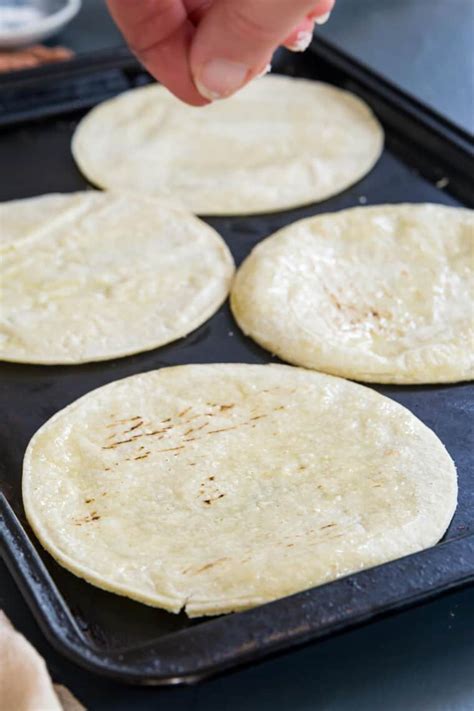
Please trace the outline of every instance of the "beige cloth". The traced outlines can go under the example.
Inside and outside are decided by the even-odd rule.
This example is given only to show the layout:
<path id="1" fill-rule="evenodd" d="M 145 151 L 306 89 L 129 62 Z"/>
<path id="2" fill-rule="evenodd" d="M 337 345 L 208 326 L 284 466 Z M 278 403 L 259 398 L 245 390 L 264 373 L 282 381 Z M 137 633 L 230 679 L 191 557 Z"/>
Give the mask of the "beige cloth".
<path id="1" fill-rule="evenodd" d="M 45 663 L 42 658 L 25 638 L 15 630 L 5 614 L 0 609 L 0 711 L 85 711 L 85 707 L 76 700 L 68 690 L 60 686 L 53 685 Z"/>

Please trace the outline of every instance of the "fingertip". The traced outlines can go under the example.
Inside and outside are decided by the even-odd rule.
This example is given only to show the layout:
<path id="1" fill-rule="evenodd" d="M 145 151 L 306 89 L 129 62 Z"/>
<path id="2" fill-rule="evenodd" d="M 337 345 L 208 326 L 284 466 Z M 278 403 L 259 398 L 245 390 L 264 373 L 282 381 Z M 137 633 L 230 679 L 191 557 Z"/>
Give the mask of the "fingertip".
<path id="1" fill-rule="evenodd" d="M 211 101 L 226 98 L 233 94 L 245 85 L 251 79 L 251 70 L 245 65 L 239 62 L 235 62 L 221 58 L 213 58 L 203 65 L 196 67 L 194 74 L 194 82 L 197 89 L 201 96 Z"/>
<path id="2" fill-rule="evenodd" d="M 160 44 L 138 54 L 139 58 L 149 72 L 175 96 L 182 101 L 194 107 L 201 107 L 210 103 L 209 98 L 201 95 L 197 89 L 189 66 L 188 59 L 190 42 L 195 29 L 190 26 L 184 26 Z"/>
<path id="3" fill-rule="evenodd" d="M 196 89 L 191 92 L 184 92 L 176 91 L 169 87 L 167 87 L 172 94 L 178 99 L 192 107 L 198 108 L 203 107 L 212 103 L 212 101 L 203 97 Z"/>
<path id="4" fill-rule="evenodd" d="M 317 24 L 324 24 L 329 18 L 331 13 L 334 8 L 335 4 L 335 0 L 320 0 L 316 8 L 307 16 Z"/>
<path id="5" fill-rule="evenodd" d="M 335 3 L 334 0 L 321 0 L 317 8 L 310 13 L 304 21 L 300 23 L 290 35 L 285 39 L 284 46 L 291 51 L 296 52 L 303 52 L 308 49 L 312 42 L 314 34 L 315 24 L 320 25 L 324 24 L 328 21 Z"/>
<path id="6" fill-rule="evenodd" d="M 302 0 L 293 4 L 287 0 L 274 0 L 274 12 L 269 14 L 266 2 L 259 3 L 254 0 L 222 0 L 212 4 L 197 28 L 191 44 L 190 61 L 193 77 L 198 90 L 204 97 L 209 99 L 226 98 L 234 94 L 245 86 L 264 69 L 275 49 L 283 43 L 287 30 L 302 22 L 306 22 L 308 29 L 297 29 L 302 33 L 295 37 L 297 48 L 301 50 L 310 43 L 313 23 L 304 17 L 314 8 L 315 0 Z"/>
<path id="7" fill-rule="evenodd" d="M 188 59 L 190 46 L 196 28 L 188 19 L 182 3 L 159 3 L 152 1 L 137 3 L 132 3 L 127 0 L 108 0 L 109 9 L 133 52 L 151 75 L 167 88 L 176 97 L 189 105 L 197 107 L 205 105 L 210 102 L 197 91 L 190 71 Z"/>
<path id="8" fill-rule="evenodd" d="M 296 52 L 303 52 L 309 47 L 313 39 L 314 25 L 314 20 L 307 19 L 299 24 L 295 29 L 286 39 L 284 43 L 284 46 L 291 51 Z"/>

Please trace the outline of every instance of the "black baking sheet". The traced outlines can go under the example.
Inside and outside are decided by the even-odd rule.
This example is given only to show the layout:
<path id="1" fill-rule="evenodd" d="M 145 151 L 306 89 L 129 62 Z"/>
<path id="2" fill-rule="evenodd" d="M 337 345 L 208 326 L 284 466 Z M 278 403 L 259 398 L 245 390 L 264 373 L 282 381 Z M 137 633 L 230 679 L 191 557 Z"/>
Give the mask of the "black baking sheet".
<path id="1" fill-rule="evenodd" d="M 458 510 L 443 541 L 432 549 L 243 613 L 214 619 L 188 620 L 184 614 L 176 616 L 96 589 L 61 568 L 38 545 L 24 517 L 20 491 L 22 457 L 30 437 L 54 413 L 88 391 L 116 379 L 168 365 L 213 362 L 268 363 L 270 355 L 240 333 L 225 304 L 213 318 L 185 339 L 151 352 L 109 362 L 72 367 L 2 364 L 0 379 L 0 404 L 5 414 L 0 435 L 0 467 L 3 555 L 45 634 L 56 648 L 87 668 L 126 681 L 141 683 L 174 683 L 194 681 L 227 668 L 332 633 L 474 580 L 474 555 L 473 388 L 469 384 L 429 387 L 377 387 L 379 391 L 405 405 L 438 434 L 457 464 L 460 489 Z M 472 151 L 467 135 L 324 43 L 305 56 L 280 55 L 276 67 L 280 72 L 330 81 L 360 94 L 373 106 L 385 127 L 388 145 L 375 169 L 355 186 L 323 203 L 272 215 L 207 219 L 223 235 L 238 265 L 257 243 L 280 227 L 307 216 L 364 204 L 428 201 L 447 205 L 474 204 L 471 185 Z M 86 60 L 67 68 L 54 67 L 39 74 L 24 72 L 15 80 L 0 81 L 0 133 L 1 201 L 56 191 L 67 192 L 89 187 L 73 163 L 69 148 L 72 133 L 85 108 L 124 89 L 148 82 L 149 78 L 129 55 Z"/>

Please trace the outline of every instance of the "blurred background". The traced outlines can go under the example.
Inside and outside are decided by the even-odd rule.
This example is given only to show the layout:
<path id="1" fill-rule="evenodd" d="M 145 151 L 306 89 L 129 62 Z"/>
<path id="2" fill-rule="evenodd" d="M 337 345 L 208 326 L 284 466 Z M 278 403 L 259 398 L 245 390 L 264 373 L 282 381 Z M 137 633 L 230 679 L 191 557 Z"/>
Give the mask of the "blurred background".
<path id="1" fill-rule="evenodd" d="M 331 41 L 337 46 L 385 76 L 407 91 L 469 131 L 474 131 L 474 54 L 472 48 L 474 41 L 474 0 L 339 0 L 328 24 L 317 28 L 317 33 Z M 104 0 L 68 0 L 72 11 L 77 11 L 76 3 L 81 6 L 76 15 L 62 28 L 44 42 L 49 47 L 61 46 L 79 55 L 122 46 L 123 41 L 108 13 Z M 15 6 L 49 7 L 51 12 L 66 4 L 66 0 L 0 0 L 0 41 L 2 34 L 2 26 L 8 19 L 7 10 Z"/>

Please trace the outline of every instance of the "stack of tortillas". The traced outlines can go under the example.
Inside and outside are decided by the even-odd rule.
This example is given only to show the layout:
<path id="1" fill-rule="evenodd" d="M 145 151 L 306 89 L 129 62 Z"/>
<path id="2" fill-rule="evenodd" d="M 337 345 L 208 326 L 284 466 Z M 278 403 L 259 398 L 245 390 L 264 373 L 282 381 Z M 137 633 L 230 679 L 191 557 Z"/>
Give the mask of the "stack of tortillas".
<path id="1" fill-rule="evenodd" d="M 434 205 L 386 205 L 372 208 L 358 208 L 311 218 L 291 225 L 258 245 L 239 270 L 232 290 L 232 311 L 243 331 L 271 352 L 292 363 L 359 380 L 383 383 L 432 383 L 468 380 L 474 376 L 474 320 L 473 315 L 474 223 L 472 210 Z"/>
<path id="2" fill-rule="evenodd" d="M 454 464 L 436 435 L 406 409 L 366 387 L 315 370 L 367 381 L 403 383 L 448 382 L 472 378 L 472 214 L 463 209 L 405 205 L 349 210 L 296 223 L 260 244 L 239 269 L 232 291 L 232 310 L 242 330 L 274 354 L 314 371 L 286 366 L 189 365 L 134 376 L 91 392 L 53 417 L 34 436 L 25 455 L 23 493 L 27 518 L 42 544 L 63 566 L 97 586 L 176 613 L 183 608 L 191 617 L 241 610 L 419 550 L 436 543 L 446 531 L 456 506 L 457 482 Z M 272 76 L 252 85 L 228 101 L 216 103 L 198 111 L 178 103 L 160 86 L 131 91 L 94 109 L 79 125 L 72 146 L 77 165 L 95 184 L 120 192 L 49 196 L 0 206 L 7 278 L 2 358 L 35 363 L 73 363 L 117 357 L 157 347 L 189 333 L 213 314 L 225 300 L 232 282 L 233 263 L 226 245 L 210 227 L 162 197 L 199 214 L 246 214 L 278 210 L 324 199 L 352 185 L 371 169 L 382 151 L 383 131 L 367 105 L 347 92 L 314 82 Z"/>
<path id="3" fill-rule="evenodd" d="M 232 258 L 224 242 L 214 230 L 191 215 L 154 199 L 132 195 L 89 191 L 67 195 L 53 195 L 0 204 L 1 239 L 3 282 L 0 358 L 11 361 L 35 363 L 77 363 L 114 358 L 156 348 L 186 335 L 206 321 L 226 299 L 234 271 Z"/>
<path id="4" fill-rule="evenodd" d="M 79 168 L 96 185 L 110 189 L 125 189 L 171 197 L 195 213 L 212 215 L 247 214 L 280 210 L 325 199 L 344 190 L 364 176 L 378 160 L 383 146 L 383 130 L 368 106 L 353 94 L 323 83 L 272 75 L 253 83 L 225 102 L 217 102 L 197 110 L 178 101 L 163 86 L 153 85 L 127 92 L 98 106 L 82 120 L 74 136 L 72 151 Z"/>
<path id="5" fill-rule="evenodd" d="M 27 518 L 41 542 L 62 565 L 95 585 L 174 612 L 185 609 L 189 616 L 208 615 L 244 609 L 425 548 L 436 543 L 446 530 L 455 508 L 457 485 L 454 465 L 439 439 L 408 410 L 368 388 L 338 378 L 287 366 L 261 366 L 224 364 L 169 368 L 134 376 L 91 392 L 52 418 L 34 435 L 24 459 L 23 496 Z"/>

